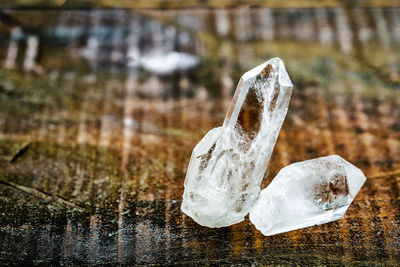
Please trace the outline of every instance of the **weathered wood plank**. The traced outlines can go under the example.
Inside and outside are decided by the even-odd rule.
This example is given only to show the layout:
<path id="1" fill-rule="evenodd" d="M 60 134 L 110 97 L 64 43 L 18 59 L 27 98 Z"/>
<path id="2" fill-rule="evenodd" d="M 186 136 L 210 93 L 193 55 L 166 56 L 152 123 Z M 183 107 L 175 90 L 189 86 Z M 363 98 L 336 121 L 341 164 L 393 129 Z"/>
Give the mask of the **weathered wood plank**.
<path id="1" fill-rule="evenodd" d="M 397 265 L 400 259 L 400 113 L 398 44 L 393 41 L 383 50 L 378 41 L 360 42 L 357 31 L 365 26 L 349 18 L 346 30 L 353 33 L 352 52 L 342 53 L 333 10 L 328 9 L 324 26 L 332 29 L 332 42 L 326 43 L 317 38 L 299 39 L 293 33 L 265 42 L 252 37 L 245 41 L 238 41 L 231 28 L 222 41 L 213 23 L 207 23 L 215 12 L 200 10 L 163 14 L 162 20 L 179 24 L 179 20 L 188 15 L 203 21 L 204 27 L 200 36 L 193 33 L 192 25 L 184 25 L 183 32 L 194 38 L 199 50 L 195 50 L 205 65 L 191 72 L 162 77 L 136 71 L 119 71 L 115 65 L 109 72 L 97 66 L 87 70 L 79 63 L 73 66 L 83 70 L 63 70 L 65 65 L 51 61 L 59 53 L 45 51 L 38 63 L 57 68 L 40 75 L 27 74 L 16 70 L 0 69 L 0 263 L 69 265 L 92 264 L 164 265 L 168 264 L 213 265 L 223 264 L 340 265 Z M 272 55 L 281 55 L 296 86 L 287 118 L 283 127 L 262 186 L 266 186 L 281 168 L 293 162 L 335 153 L 339 154 L 363 170 L 369 179 L 342 220 L 331 223 L 269 237 L 262 236 L 248 220 L 228 228 L 212 229 L 199 226 L 180 211 L 185 172 L 192 148 L 207 131 L 221 123 L 230 97 L 229 83 L 226 79 L 236 80 L 245 69 L 241 65 L 253 65 Z M 319 28 L 315 17 L 298 10 L 287 15 L 284 9 L 270 13 L 277 23 L 299 12 L 304 24 Z M 370 9 L 348 9 L 341 15 L 348 16 L 361 11 L 363 18 L 370 18 Z M 251 57 L 236 57 L 241 51 L 250 51 Z M 387 18 L 384 9 L 375 19 Z M 104 11 L 112 22 L 114 11 Z M 147 26 L 145 19 L 139 20 L 135 17 L 133 21 Z M 233 12 L 228 11 L 227 16 L 231 21 Z M 119 23 L 131 24 L 118 17 Z M 68 16 L 75 18 L 72 10 Z M 104 23 L 96 17 L 96 23 Z"/>

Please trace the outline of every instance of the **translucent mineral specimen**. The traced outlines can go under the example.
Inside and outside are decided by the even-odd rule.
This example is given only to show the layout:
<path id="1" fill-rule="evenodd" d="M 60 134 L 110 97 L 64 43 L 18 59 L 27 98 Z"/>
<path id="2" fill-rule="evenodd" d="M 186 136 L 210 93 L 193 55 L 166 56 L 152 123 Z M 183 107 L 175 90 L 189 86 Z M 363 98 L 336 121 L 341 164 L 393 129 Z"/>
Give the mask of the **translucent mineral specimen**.
<path id="1" fill-rule="evenodd" d="M 342 158 L 336 155 L 329 156 L 305 161 L 292 164 L 282 169 L 266 189 L 262 190 L 258 200 L 250 212 L 250 219 L 257 229 L 267 236 L 302 228 L 334 221 L 342 217 L 367 178 L 362 171 Z"/>
<path id="2" fill-rule="evenodd" d="M 197 145 L 192 153 L 185 180 L 185 188 L 181 210 L 201 225 L 211 227 L 219 227 L 228 226 L 243 220 L 257 199 L 260 191 L 260 184 L 264 175 L 281 127 L 287 112 L 293 86 L 282 61 L 278 58 L 274 58 L 245 73 L 240 79 L 233 99 L 226 115 L 223 126 L 210 130 Z"/>

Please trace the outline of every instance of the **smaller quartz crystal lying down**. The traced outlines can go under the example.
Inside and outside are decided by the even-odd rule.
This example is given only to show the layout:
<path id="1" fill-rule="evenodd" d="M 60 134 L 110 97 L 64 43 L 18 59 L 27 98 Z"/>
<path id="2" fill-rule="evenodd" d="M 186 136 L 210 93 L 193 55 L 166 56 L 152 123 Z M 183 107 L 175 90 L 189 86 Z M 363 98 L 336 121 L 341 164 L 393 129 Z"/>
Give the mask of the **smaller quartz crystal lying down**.
<path id="1" fill-rule="evenodd" d="M 278 58 L 274 58 L 245 73 L 240 80 L 226 116 L 222 127 L 215 128 L 208 132 L 193 150 L 185 179 L 185 188 L 181 210 L 201 225 L 211 227 L 222 227 L 231 225 L 242 221 L 256 201 L 260 191 L 260 185 L 266 170 L 269 160 L 287 111 L 293 87 L 282 61 Z"/>
<path id="2" fill-rule="evenodd" d="M 323 157 L 292 164 L 282 169 L 273 180 L 268 187 L 261 191 L 260 195 L 258 200 L 250 212 L 250 220 L 264 235 L 268 236 L 337 220 L 342 217 L 358 192 L 364 183 L 366 178 L 362 171 L 342 158 L 336 155 Z"/>

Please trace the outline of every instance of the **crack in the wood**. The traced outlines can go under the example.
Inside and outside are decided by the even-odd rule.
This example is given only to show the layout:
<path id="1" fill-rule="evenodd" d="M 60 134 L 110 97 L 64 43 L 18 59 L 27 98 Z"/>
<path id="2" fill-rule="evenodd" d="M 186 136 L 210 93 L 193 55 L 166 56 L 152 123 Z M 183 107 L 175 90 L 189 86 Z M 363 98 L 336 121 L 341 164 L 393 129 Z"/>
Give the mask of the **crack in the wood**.
<path id="1" fill-rule="evenodd" d="M 59 196 L 50 194 L 44 191 L 34 188 L 27 186 L 21 185 L 6 181 L 2 180 L 0 180 L 0 184 L 19 190 L 43 199 L 50 200 L 55 200 L 60 204 L 74 208 L 82 212 L 86 212 L 86 209 L 80 206 L 79 206 L 72 202 Z"/>
<path id="2" fill-rule="evenodd" d="M 22 156 L 28 151 L 32 144 L 33 143 L 29 143 L 24 146 L 16 153 L 14 155 L 10 161 L 10 163 L 14 163 Z"/>

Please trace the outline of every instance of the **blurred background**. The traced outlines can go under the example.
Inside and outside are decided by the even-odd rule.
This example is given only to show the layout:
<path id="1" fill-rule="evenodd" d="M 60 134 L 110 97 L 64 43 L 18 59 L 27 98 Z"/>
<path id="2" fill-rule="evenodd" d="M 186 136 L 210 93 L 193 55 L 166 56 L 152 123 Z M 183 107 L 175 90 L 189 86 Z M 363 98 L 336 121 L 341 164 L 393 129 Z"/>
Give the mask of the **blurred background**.
<path id="1" fill-rule="evenodd" d="M 5 264 L 199 264 L 333 264 L 355 262 L 367 264 L 400 262 L 400 1 L 253 1 L 136 1 L 0 0 L 0 263 Z M 291 163 L 329 154 L 338 154 L 362 169 L 369 179 L 341 221 L 265 238 L 247 221 L 227 228 L 211 229 L 199 226 L 180 211 L 184 177 L 192 148 L 209 129 L 221 125 L 240 75 L 276 55 L 283 60 L 295 87 L 288 113 L 263 182 L 264 188 L 281 168 Z"/>

